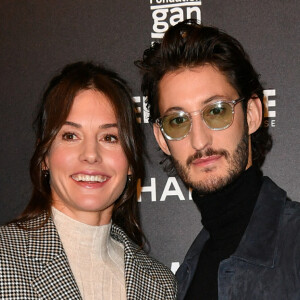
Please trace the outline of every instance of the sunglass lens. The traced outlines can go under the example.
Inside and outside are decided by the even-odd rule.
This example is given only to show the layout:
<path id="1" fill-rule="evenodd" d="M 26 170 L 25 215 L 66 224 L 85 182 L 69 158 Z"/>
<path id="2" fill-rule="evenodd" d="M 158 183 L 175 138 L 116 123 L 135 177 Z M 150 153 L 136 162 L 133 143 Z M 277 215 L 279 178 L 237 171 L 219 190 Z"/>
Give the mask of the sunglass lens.
<path id="1" fill-rule="evenodd" d="M 232 109 L 230 105 L 231 104 L 229 104 L 225 102 L 219 102 L 221 103 L 217 103 L 210 105 L 208 105 L 203 112 L 203 118 L 205 122 L 209 128 L 219 130 L 217 129 L 222 129 L 226 128 L 232 123 L 233 115 Z"/>
<path id="2" fill-rule="evenodd" d="M 179 139 L 183 137 L 189 132 L 190 128 L 191 122 L 188 115 L 186 113 L 182 112 L 176 112 L 163 117 L 162 124 L 163 129 L 166 135 L 174 139 Z"/>

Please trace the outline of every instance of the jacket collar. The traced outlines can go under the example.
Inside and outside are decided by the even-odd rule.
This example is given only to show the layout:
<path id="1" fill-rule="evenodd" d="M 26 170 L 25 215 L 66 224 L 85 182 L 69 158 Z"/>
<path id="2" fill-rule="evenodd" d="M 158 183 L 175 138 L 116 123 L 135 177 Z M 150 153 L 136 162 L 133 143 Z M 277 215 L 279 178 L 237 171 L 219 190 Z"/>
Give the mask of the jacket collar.
<path id="1" fill-rule="evenodd" d="M 41 299 L 82 299 L 77 285 L 74 278 L 56 228 L 51 218 L 47 218 L 45 213 L 39 217 L 26 223 L 24 227 L 31 228 L 38 228 L 35 230 L 27 230 L 28 239 L 27 246 L 27 255 L 31 258 L 32 264 L 32 268 L 34 268 L 35 278 L 31 283 Z M 124 231 L 116 225 L 112 224 L 111 231 L 111 236 L 116 240 L 124 245 L 125 278 L 127 299 L 136 299 L 138 294 L 139 299 L 145 299 L 149 297 L 149 289 L 144 287 L 154 286 L 153 295 L 153 299 L 164 298 L 165 293 L 165 289 L 158 276 L 159 272 L 156 268 L 158 266 L 138 246 L 129 239 Z M 143 278 L 143 284 L 141 284 L 139 278 Z"/>
<path id="2" fill-rule="evenodd" d="M 286 192 L 281 189 L 268 177 L 264 177 L 263 184 L 255 207 L 249 223 L 241 241 L 236 251 L 232 256 L 249 262 L 255 264 L 267 267 L 274 267 L 278 245 L 278 241 L 283 212 L 286 200 Z"/>
<path id="3" fill-rule="evenodd" d="M 126 234 L 121 228 L 114 224 L 112 224 L 111 231 L 111 236 L 117 241 L 124 245 L 124 252 L 125 274 L 126 287 L 127 299 L 149 299 L 149 289 L 144 287 L 156 286 L 151 292 L 151 299 L 166 299 L 166 294 L 164 284 L 170 286 L 170 280 L 166 281 L 162 280 L 164 276 L 159 275 L 161 266 L 157 269 L 157 265 L 154 260 L 150 259 L 144 252 L 141 248 L 131 241 Z M 177 284 L 175 282 L 171 284 L 174 286 Z M 140 280 L 138 280 L 142 278 L 142 285 Z"/>
<path id="4" fill-rule="evenodd" d="M 42 213 L 39 217 L 30 220 L 22 225 L 27 229 L 28 238 L 27 249 L 27 255 L 33 259 L 42 263 L 46 264 L 50 262 L 63 252 L 64 250 L 57 231 L 51 217 L 47 217 L 47 213 Z"/>
<path id="5" fill-rule="evenodd" d="M 129 239 L 126 233 L 118 226 L 114 224 L 112 224 L 111 231 L 111 236 L 117 241 L 123 244 L 124 246 L 125 260 L 125 264 L 130 261 L 135 261 L 136 263 L 144 268 L 149 270 L 153 268 L 153 262 L 142 250 L 141 252 L 142 249 Z"/>
<path id="6" fill-rule="evenodd" d="M 51 217 L 47 218 L 46 212 L 40 216 L 34 219 L 30 220 L 22 225 L 27 228 L 26 232 L 28 237 L 27 242 L 27 255 L 30 260 L 31 258 L 33 272 L 35 276 L 31 283 L 39 296 L 39 298 L 48 299 L 82 299 L 77 285 L 74 278 L 57 231 Z"/>
<path id="7" fill-rule="evenodd" d="M 232 256 L 252 263 L 269 267 L 273 267 L 275 262 L 275 258 L 278 245 L 277 244 L 280 226 L 286 199 L 286 192 L 280 188 L 268 177 L 264 177 L 262 186 L 255 206 L 247 228 L 239 245 L 235 252 Z M 195 263 L 199 256 L 205 243 L 209 238 L 209 234 L 204 228 L 198 235 L 186 255 L 186 261 L 191 269 L 194 267 Z"/>
<path id="8" fill-rule="evenodd" d="M 28 235 L 27 254 L 31 258 L 44 264 L 50 263 L 53 260 L 60 255 L 65 255 L 64 250 L 57 231 L 51 217 L 47 218 L 47 214 L 45 213 L 36 218 L 28 221 L 23 225 L 26 229 L 37 228 L 34 230 L 27 230 Z M 112 224 L 111 233 L 112 238 L 124 245 L 124 251 L 129 260 L 133 258 L 145 268 L 152 269 L 152 260 L 141 251 L 141 248 L 131 241 L 123 230 L 115 224 Z"/>
<path id="9" fill-rule="evenodd" d="M 286 200 L 286 192 L 281 189 L 268 177 L 264 177 L 263 183 L 252 215 L 247 228 L 239 245 L 235 252 L 231 257 L 258 265 L 273 268 L 275 263 L 278 245 L 279 230 L 281 225 L 284 207 Z M 183 299 L 191 282 L 196 270 L 199 257 L 204 245 L 209 238 L 209 233 L 204 228 L 198 235 L 187 253 L 184 262 L 177 271 L 176 276 L 179 282 L 178 299 Z"/>

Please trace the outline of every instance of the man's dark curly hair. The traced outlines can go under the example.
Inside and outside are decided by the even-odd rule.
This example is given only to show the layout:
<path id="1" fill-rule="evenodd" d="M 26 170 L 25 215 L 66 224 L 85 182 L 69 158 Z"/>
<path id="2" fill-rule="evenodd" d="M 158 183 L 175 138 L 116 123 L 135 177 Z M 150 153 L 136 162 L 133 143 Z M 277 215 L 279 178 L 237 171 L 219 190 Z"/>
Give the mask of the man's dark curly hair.
<path id="1" fill-rule="evenodd" d="M 240 43 L 236 39 L 214 27 L 200 25 L 197 21 L 189 19 L 179 23 L 167 30 L 161 43 L 154 42 L 150 48 L 145 50 L 142 60 L 136 61 L 136 65 L 141 69 L 143 74 L 142 87 L 142 92 L 147 98 L 147 104 L 150 114 L 149 120 L 152 124 L 160 116 L 159 109 L 159 85 L 160 81 L 165 74 L 181 68 L 192 68 L 206 64 L 210 64 L 222 72 L 241 97 L 246 99 L 243 103 L 243 109 L 246 117 L 248 100 L 254 95 L 258 96 L 262 103 L 263 112 L 264 114 L 263 92 L 263 88 L 259 80 L 259 76 L 253 67 L 247 54 Z M 259 167 L 263 164 L 266 155 L 270 150 L 272 146 L 272 139 L 266 127 L 264 127 L 262 122 L 261 126 L 256 132 L 251 135 L 252 151 L 252 155 L 253 163 Z"/>

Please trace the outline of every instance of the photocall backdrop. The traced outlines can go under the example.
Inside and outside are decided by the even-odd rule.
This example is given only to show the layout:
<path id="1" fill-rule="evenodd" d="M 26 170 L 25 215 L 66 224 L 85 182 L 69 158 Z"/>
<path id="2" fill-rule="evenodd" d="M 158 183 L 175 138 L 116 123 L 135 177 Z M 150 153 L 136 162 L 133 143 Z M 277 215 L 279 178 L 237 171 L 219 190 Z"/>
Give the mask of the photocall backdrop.
<path id="1" fill-rule="evenodd" d="M 184 0 L 41 0 L 0 0 L 0 132 L 0 223 L 3 224 L 15 217 L 22 211 L 29 199 L 31 187 L 28 168 L 34 145 L 34 135 L 31 127 L 37 104 L 47 83 L 54 74 L 66 64 L 81 60 L 93 60 L 116 70 L 131 86 L 137 106 L 137 116 L 145 131 L 150 159 L 146 161 L 147 176 L 141 187 L 140 206 L 142 225 L 151 247 L 150 254 L 171 268 L 174 272 L 182 261 L 188 248 L 201 228 L 201 216 L 193 202 L 187 189 L 178 178 L 166 176 L 160 163 L 162 155 L 157 146 L 147 119 L 145 100 L 141 95 L 140 88 L 141 76 L 133 62 L 142 57 L 143 52 L 154 40 L 160 40 L 167 28 L 186 18 L 196 18 L 206 25 L 213 25 L 221 28 L 241 41 L 250 56 L 255 67 L 260 74 L 264 85 L 267 110 L 264 121 L 274 138 L 274 146 L 263 167 L 264 174 L 270 176 L 277 184 L 285 189 L 292 200 L 300 201 L 299 193 L 300 137 L 299 64 L 300 31 L 299 20 L 300 2 L 296 0 L 275 0 L 271 1 L 253 0 L 233 0 L 229 1 L 213 0 L 192 1 Z"/>

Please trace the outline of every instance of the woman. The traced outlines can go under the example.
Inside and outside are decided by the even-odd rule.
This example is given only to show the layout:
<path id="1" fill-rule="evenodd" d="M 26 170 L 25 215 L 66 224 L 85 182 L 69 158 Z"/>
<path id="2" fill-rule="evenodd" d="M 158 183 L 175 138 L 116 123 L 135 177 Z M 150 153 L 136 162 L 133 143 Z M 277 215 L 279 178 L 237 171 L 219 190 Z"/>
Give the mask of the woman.
<path id="1" fill-rule="evenodd" d="M 15 221 L 1 228 L 0 255 L 0 299 L 7 299 L 175 299 L 176 285 L 173 275 L 166 267 L 149 257 L 142 251 L 143 237 L 137 216 L 136 184 L 142 173 L 141 148 L 141 134 L 135 119 L 134 108 L 128 89 L 123 81 L 114 73 L 96 65 L 79 62 L 65 67 L 60 75 L 53 78 L 43 97 L 41 107 L 36 121 L 37 127 L 37 143 L 30 167 L 33 190 L 31 200 L 22 215 Z"/>

